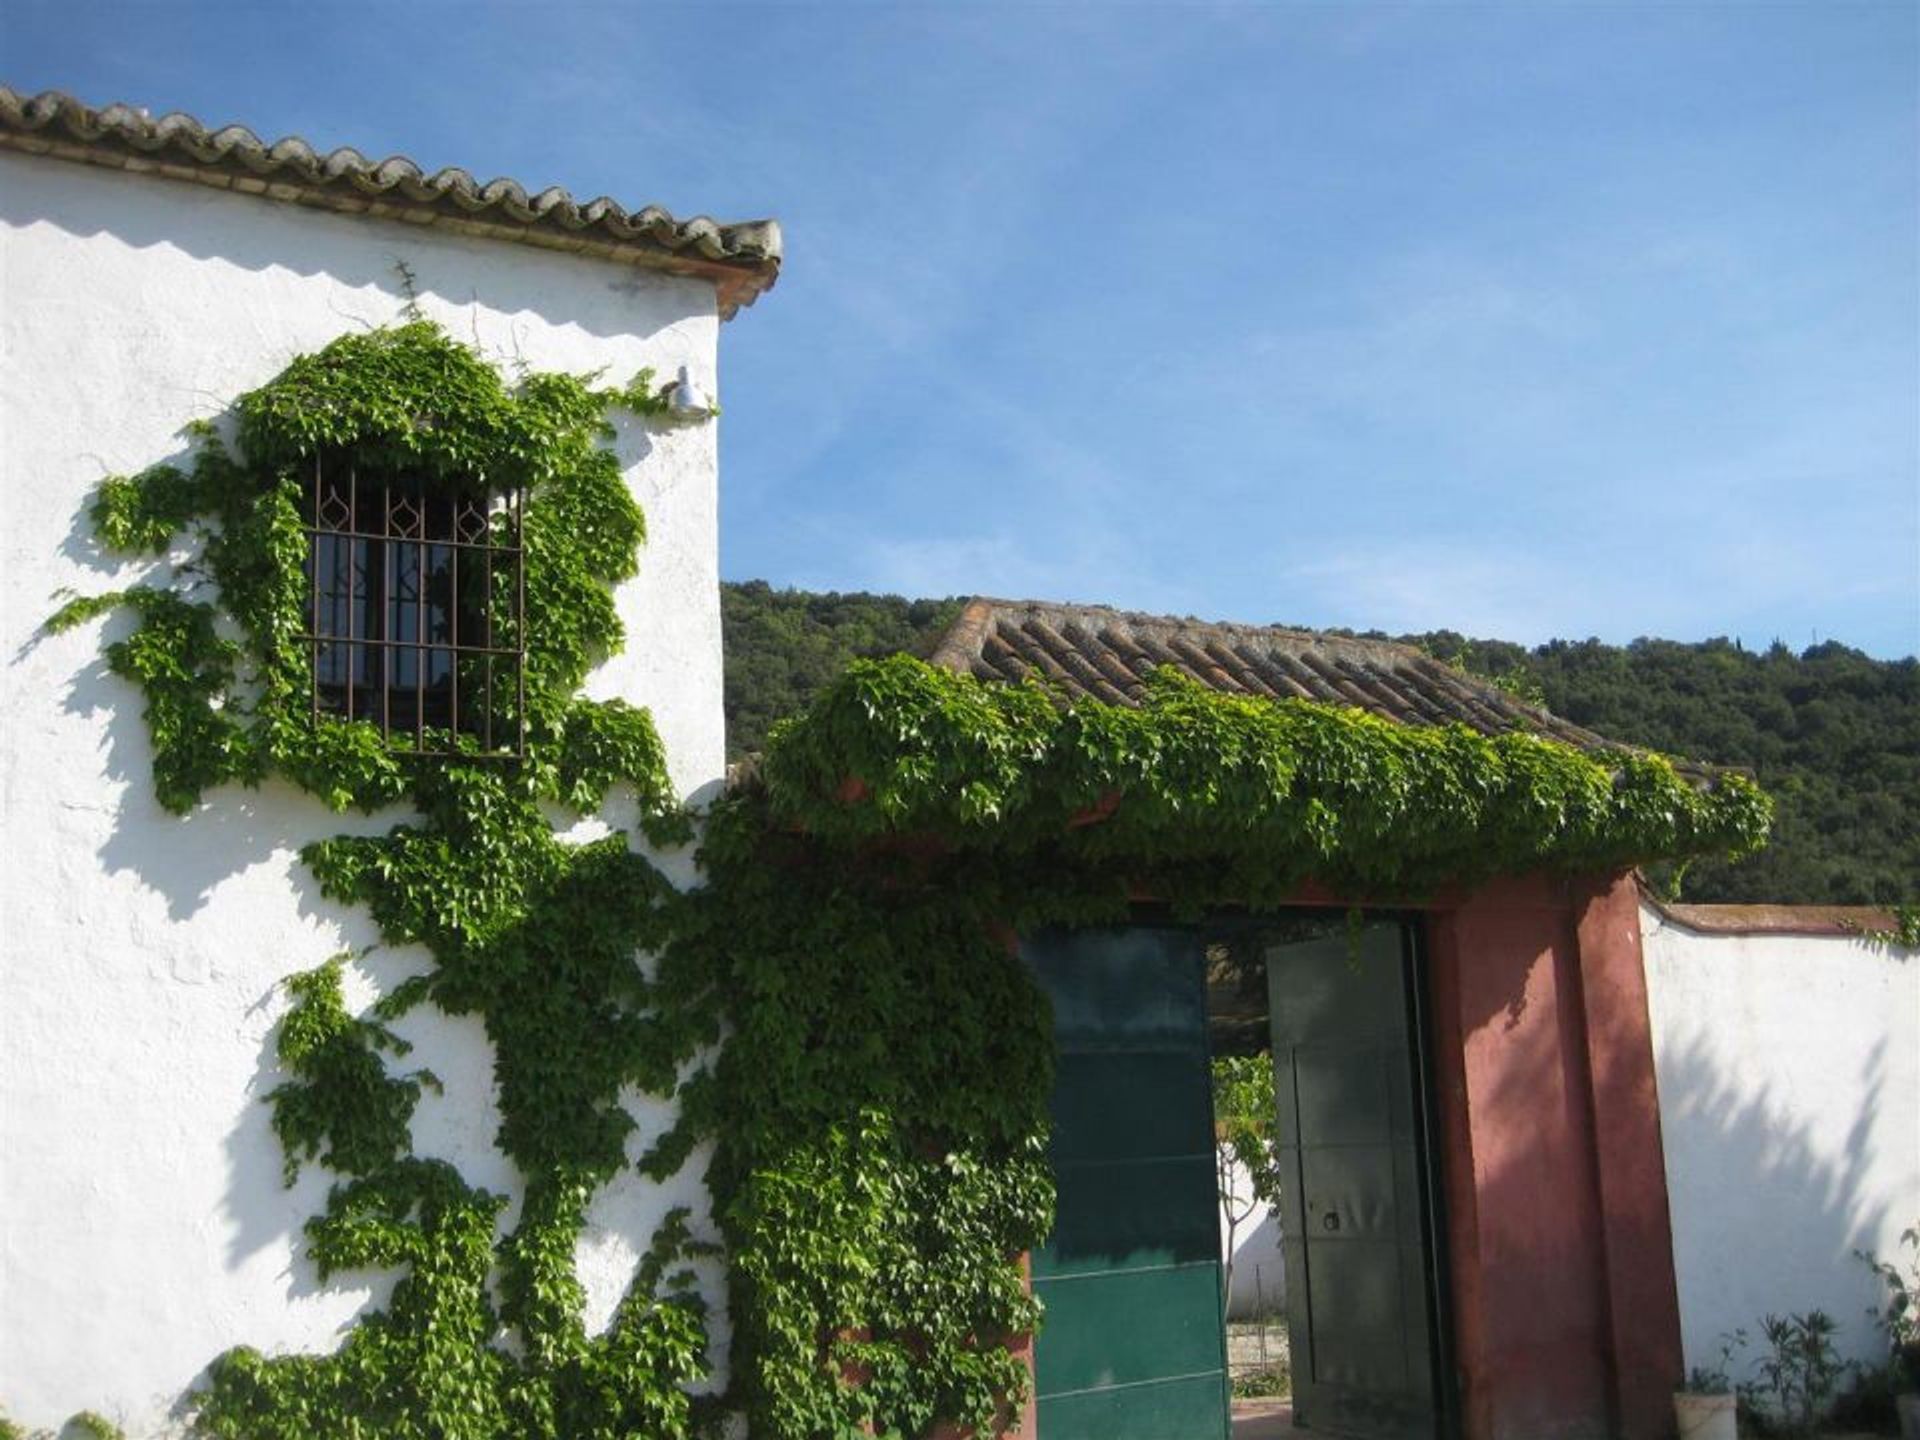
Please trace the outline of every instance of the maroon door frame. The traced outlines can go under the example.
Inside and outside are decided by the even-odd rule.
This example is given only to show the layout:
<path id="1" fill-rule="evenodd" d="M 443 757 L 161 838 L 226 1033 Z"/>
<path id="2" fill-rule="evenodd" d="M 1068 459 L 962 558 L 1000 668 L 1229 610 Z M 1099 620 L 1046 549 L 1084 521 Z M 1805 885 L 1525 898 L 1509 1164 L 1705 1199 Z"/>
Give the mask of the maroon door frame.
<path id="1" fill-rule="evenodd" d="M 1680 1327 L 1636 884 L 1629 873 L 1578 881 L 1540 877 L 1496 882 L 1427 914 L 1436 1094 L 1440 1111 L 1461 1413 L 1467 1440 L 1664 1440 L 1673 1433 L 1672 1395 L 1681 1379 Z"/>

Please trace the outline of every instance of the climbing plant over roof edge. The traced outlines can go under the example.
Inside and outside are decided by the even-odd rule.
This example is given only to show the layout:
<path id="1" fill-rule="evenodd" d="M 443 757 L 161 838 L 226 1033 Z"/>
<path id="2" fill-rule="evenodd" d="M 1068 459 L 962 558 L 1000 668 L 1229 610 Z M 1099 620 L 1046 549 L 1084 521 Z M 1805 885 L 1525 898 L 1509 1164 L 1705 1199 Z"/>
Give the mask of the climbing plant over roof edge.
<path id="1" fill-rule="evenodd" d="M 1522 731 L 1488 737 L 1463 725 L 1409 726 L 1347 706 L 1224 695 L 1167 669 L 1154 673 L 1139 708 L 1057 699 L 1041 686 L 988 683 L 900 656 L 856 663 L 804 716 L 776 729 L 761 769 L 772 815 L 825 840 L 843 843 L 906 835 L 935 838 L 961 851 L 1110 863 L 1137 880 L 1190 861 L 1226 868 L 1220 898 L 1277 900 L 1307 879 L 1366 895 L 1414 897 L 1438 885 L 1536 869 L 1600 869 L 1707 853 L 1742 853 L 1764 842 L 1772 804 L 1749 779 L 1728 771 L 1695 785 L 1661 755 L 1625 749 L 1593 755 Z"/>

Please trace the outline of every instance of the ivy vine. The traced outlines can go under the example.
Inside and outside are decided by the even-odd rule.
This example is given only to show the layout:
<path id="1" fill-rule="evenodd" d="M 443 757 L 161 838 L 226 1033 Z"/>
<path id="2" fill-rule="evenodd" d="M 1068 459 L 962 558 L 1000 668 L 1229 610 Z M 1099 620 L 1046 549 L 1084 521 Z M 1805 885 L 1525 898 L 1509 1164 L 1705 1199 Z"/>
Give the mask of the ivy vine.
<path id="1" fill-rule="evenodd" d="M 727 1019 L 729 1038 L 684 1093 L 682 1142 L 703 1134 L 716 1146 L 708 1180 L 728 1250 L 734 1399 L 763 1440 L 928 1436 L 942 1420 L 982 1433 L 1026 1397 L 1029 1375 L 1006 1342 L 1035 1330 L 1040 1316 L 1017 1264 L 1050 1230 L 1053 1189 L 1043 1150 L 1052 1059 L 1050 1012 L 1001 924 L 996 889 L 953 890 L 885 865 L 848 864 L 802 837 L 771 829 L 753 796 L 728 799 L 711 818 L 702 854 L 708 884 L 694 894 L 666 958 L 687 1005 Z"/>
<path id="2" fill-rule="evenodd" d="M 93 1411 L 80 1411 L 69 1417 L 60 1428 L 59 1432 L 42 1429 L 29 1430 L 0 1412 L 0 1440 L 126 1440 L 124 1432 L 109 1419 Z"/>
<path id="3" fill-rule="evenodd" d="M 1225 695 L 1169 669 L 1154 673 L 1138 709 L 1060 698 L 1040 684 L 996 685 L 898 656 L 855 663 L 806 716 L 775 727 L 761 771 L 772 819 L 840 845 L 915 836 L 1037 876 L 1055 888 L 1060 866 L 1106 877 L 1102 888 L 1153 892 L 1183 904 L 1283 904 L 1308 879 L 1357 897 L 1407 901 L 1448 885 L 1537 870 L 1590 871 L 1711 852 L 1742 853 L 1764 842 L 1773 807 L 1746 776 L 1723 771 L 1702 785 L 1682 776 L 1668 758 L 1635 749 L 1591 754 L 1523 731 L 1487 736 L 1460 724 L 1414 727 L 1347 706 Z"/>
<path id="4" fill-rule="evenodd" d="M 697 1408 L 688 1387 L 709 1372 L 707 1316 L 684 1261 L 702 1249 L 679 1212 L 661 1230 L 605 1331 L 588 1335 L 574 1257 L 590 1197 L 623 1169 L 634 1120 L 620 1098 L 624 1086 L 666 1096 L 698 1034 L 658 1001 L 640 956 L 661 944 L 677 895 L 621 832 L 585 845 L 562 841 L 542 805 L 592 814 L 616 785 L 633 791 L 647 838 L 666 845 L 689 836 L 647 711 L 577 694 L 591 666 L 624 640 L 611 589 L 634 572 L 645 525 L 607 441 L 612 405 L 667 420 L 668 404 L 645 373 L 618 390 L 568 375 L 529 374 L 516 385 L 428 322 L 341 337 L 238 401 L 232 445 L 201 424 L 193 463 L 105 481 L 90 506 L 96 536 L 111 550 L 176 558 L 171 579 L 66 602 L 48 623 L 59 631 L 116 608 L 133 612 L 135 629 L 106 646 L 107 666 L 142 689 L 158 800 L 186 813 L 218 786 L 283 776 L 339 811 L 411 803 L 414 815 L 382 835 L 321 839 L 300 853 L 329 896 L 369 907 L 387 944 L 425 944 L 434 965 L 357 1018 L 343 1006 L 338 959 L 289 981 L 294 1004 L 276 1039 L 285 1079 L 269 1096 L 289 1175 L 318 1162 L 339 1178 L 306 1235 L 321 1276 L 371 1268 L 402 1271 L 389 1304 L 358 1322 L 336 1354 L 267 1356 L 242 1346 L 214 1360 L 196 1417 L 201 1434 L 238 1440 L 313 1437 L 670 1437 L 692 1433 Z M 415 755 L 367 721 L 312 714 L 304 618 L 306 546 L 299 507 L 304 475 L 319 452 L 347 452 L 363 470 L 407 475 L 430 487 L 519 487 L 525 492 L 525 759 Z M 501 1147 L 526 1182 L 517 1223 L 499 1235 L 506 1199 L 471 1186 L 448 1164 L 413 1156 L 409 1122 L 430 1073 L 391 1074 L 386 1056 L 406 1048 L 385 1022 L 429 1001 L 446 1013 L 477 1015 L 494 1046 Z"/>
<path id="5" fill-rule="evenodd" d="M 1049 1232 L 1054 1188 L 1043 1157 L 1052 1050 L 1047 1006 L 1015 953 L 1014 936 L 1027 928 L 1125 922 L 1142 893 L 1197 914 L 1219 906 L 1282 907 L 1310 880 L 1355 899 L 1404 903 L 1499 872 L 1605 870 L 1645 859 L 1751 847 L 1764 839 L 1771 805 L 1746 778 L 1726 773 L 1702 789 L 1660 757 L 1633 751 L 1595 757 L 1527 734 L 1487 737 L 1459 726 L 1420 730 L 1339 706 L 1232 698 L 1162 672 L 1137 710 L 1066 699 L 1041 687 L 990 684 L 900 656 L 857 663 L 804 714 L 775 728 L 754 783 L 731 794 L 710 820 L 701 854 L 709 884 L 694 896 L 668 953 L 690 1010 L 705 996 L 732 1036 L 687 1092 L 686 1125 L 716 1145 L 709 1178 L 731 1260 L 735 1387 L 759 1436 L 928 1436 L 938 1419 L 983 1429 L 1025 1398 L 1028 1376 L 1003 1342 L 1039 1323 L 1016 1262 Z"/>
<path id="6" fill-rule="evenodd" d="M 1142 892 L 1196 913 L 1218 905 L 1282 906 L 1309 880 L 1356 901 L 1404 902 L 1501 872 L 1598 870 L 1761 843 L 1768 799 L 1737 774 L 1697 784 L 1646 752 L 1585 754 L 1536 736 L 1408 727 L 1338 706 L 1231 698 L 1161 673 L 1137 710 L 1066 699 L 1039 686 L 992 686 L 902 657 L 861 663 L 771 738 L 758 780 L 724 798 L 705 821 L 701 889 L 679 895 L 620 833 L 585 845 L 562 841 L 541 806 L 593 812 L 613 785 L 632 786 L 654 841 L 686 836 L 646 712 L 577 695 L 590 664 L 621 640 L 610 588 L 631 572 L 643 527 L 603 441 L 608 405 L 662 413 L 648 378 L 617 392 L 564 376 L 529 376 L 511 389 L 471 352 L 420 321 L 336 342 L 241 401 L 233 451 L 204 431 L 195 465 L 106 482 L 91 512 L 104 543 L 158 555 L 190 540 L 176 583 L 69 602 L 55 628 L 124 606 L 138 625 L 107 649 L 108 666 L 143 689 L 159 799 L 184 812 L 218 785 L 284 775 L 338 809 L 410 802 L 416 814 L 384 835 L 326 838 L 301 852 L 328 895 L 368 907 L 387 943 L 426 945 L 434 966 L 357 1017 L 342 1002 L 338 959 L 291 980 L 294 1004 L 275 1041 L 286 1080 L 269 1096 L 290 1175 L 315 1162 L 339 1177 L 307 1238 L 323 1275 L 376 1266 L 403 1272 L 389 1305 L 361 1320 L 334 1355 L 268 1357 L 242 1347 L 215 1360 L 196 1423 L 219 1440 L 682 1437 L 726 1407 L 744 1412 L 757 1440 L 907 1440 L 955 1423 L 983 1433 L 1027 1398 L 1028 1372 L 1008 1343 L 1041 1323 L 1018 1263 L 1050 1230 L 1054 1190 L 1044 1157 L 1052 1052 L 1048 1005 L 1016 954 L 1022 928 L 1123 921 Z M 362 723 L 310 715 L 301 627 L 300 466 L 336 447 L 446 485 L 526 485 L 528 679 L 524 762 L 415 756 Z M 606 1330 L 588 1335 L 573 1254 L 590 1197 L 628 1163 L 627 1087 L 678 1099 L 679 1118 L 638 1163 L 664 1177 L 711 1141 L 710 1189 L 729 1264 L 732 1388 L 704 1411 L 688 1390 L 708 1370 L 708 1321 L 685 1261 L 705 1249 L 678 1212 L 661 1229 Z M 517 1223 L 502 1236 L 503 1199 L 410 1152 L 409 1122 L 432 1075 L 396 1069 L 405 1047 L 387 1022 L 420 1003 L 480 1018 L 495 1047 L 501 1147 L 526 1181 Z"/>
<path id="7" fill-rule="evenodd" d="M 1899 904 L 1890 908 L 1890 924 L 1883 927 L 1865 927 L 1848 923 L 1862 940 L 1872 945 L 1891 950 L 1920 950 L 1920 904 Z"/>

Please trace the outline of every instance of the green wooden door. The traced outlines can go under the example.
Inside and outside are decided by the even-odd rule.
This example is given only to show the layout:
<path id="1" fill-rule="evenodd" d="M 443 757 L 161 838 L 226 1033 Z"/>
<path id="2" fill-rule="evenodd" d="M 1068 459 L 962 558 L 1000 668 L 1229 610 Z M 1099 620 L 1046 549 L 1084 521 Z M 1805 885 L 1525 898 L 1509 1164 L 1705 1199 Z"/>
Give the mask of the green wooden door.
<path id="1" fill-rule="evenodd" d="M 1297 1422 L 1331 1434 L 1371 1437 L 1433 1437 L 1440 1427 L 1435 1382 L 1433 1239 L 1426 1191 L 1410 936 L 1398 923 L 1379 923 L 1362 931 L 1356 953 L 1345 935 L 1266 947 L 1282 1170 L 1281 1235 L 1287 1281 Z"/>
<path id="2" fill-rule="evenodd" d="M 1228 1428 L 1203 958 L 1196 935 L 1169 927 L 1047 932 L 1023 942 L 1024 951 L 1052 1001 L 1057 1055 L 1050 1150 L 1058 1187 L 1055 1229 L 1033 1260 L 1033 1284 L 1047 1311 L 1035 1353 L 1040 1440 L 1218 1440 Z"/>

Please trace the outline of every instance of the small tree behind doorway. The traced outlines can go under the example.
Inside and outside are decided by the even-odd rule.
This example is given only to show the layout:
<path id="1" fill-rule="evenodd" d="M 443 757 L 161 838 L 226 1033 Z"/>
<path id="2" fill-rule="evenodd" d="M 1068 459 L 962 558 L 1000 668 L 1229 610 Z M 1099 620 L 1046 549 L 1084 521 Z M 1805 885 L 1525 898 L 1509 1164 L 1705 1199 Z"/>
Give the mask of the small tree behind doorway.
<path id="1" fill-rule="evenodd" d="M 1211 1063 L 1217 1182 L 1224 1228 L 1223 1287 L 1223 1315 L 1230 1309 L 1234 1275 L 1234 1252 L 1239 1230 L 1261 1205 L 1278 1203 L 1280 1176 L 1275 1137 L 1276 1103 L 1272 1059 L 1266 1054 L 1217 1058 Z"/>

